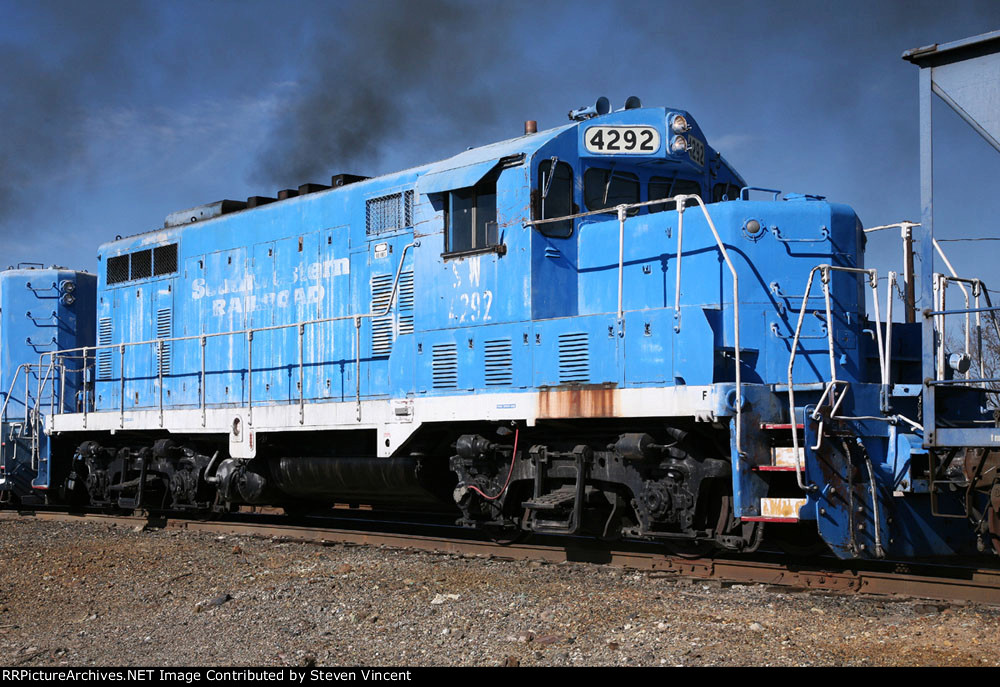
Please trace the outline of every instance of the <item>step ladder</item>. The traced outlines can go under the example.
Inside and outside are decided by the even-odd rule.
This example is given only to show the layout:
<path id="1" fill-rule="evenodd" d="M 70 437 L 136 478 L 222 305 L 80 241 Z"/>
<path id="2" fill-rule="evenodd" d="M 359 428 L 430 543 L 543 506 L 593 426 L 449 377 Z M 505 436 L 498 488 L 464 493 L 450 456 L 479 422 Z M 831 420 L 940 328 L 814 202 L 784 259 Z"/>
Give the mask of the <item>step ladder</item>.
<path id="1" fill-rule="evenodd" d="M 799 513 L 801 508 L 806 505 L 807 498 L 772 497 L 760 498 L 760 518 L 743 518 L 747 520 L 764 522 L 795 523 L 799 522 Z"/>
<path id="2" fill-rule="evenodd" d="M 760 423 L 760 430 L 769 437 L 770 446 L 768 451 L 759 455 L 757 464 L 751 466 L 751 472 L 760 473 L 769 485 L 768 489 L 787 480 L 780 473 L 795 473 L 797 468 L 800 473 L 805 471 L 804 425 L 800 424 L 794 426 L 787 423 Z M 757 501 L 758 505 L 757 514 L 744 516 L 740 519 L 750 522 L 785 523 L 796 523 L 800 521 L 799 512 L 807 502 L 807 498 L 773 497 L 760 497 Z M 790 434 L 794 430 L 798 435 L 798 447 L 791 445 Z"/>
<path id="3" fill-rule="evenodd" d="M 523 528 L 537 533 L 558 534 L 574 534 L 580 527 L 585 490 L 585 466 L 592 449 L 585 446 L 578 446 L 570 453 L 551 453 L 544 446 L 532 447 L 530 452 L 535 466 L 534 490 L 532 498 L 521 504 L 525 510 Z M 551 474 L 554 470 L 552 462 L 554 458 L 573 458 L 573 480 L 570 484 L 563 481 L 555 489 L 547 491 L 547 484 L 552 483 Z M 560 471 L 565 471 L 566 460 L 560 462 Z"/>

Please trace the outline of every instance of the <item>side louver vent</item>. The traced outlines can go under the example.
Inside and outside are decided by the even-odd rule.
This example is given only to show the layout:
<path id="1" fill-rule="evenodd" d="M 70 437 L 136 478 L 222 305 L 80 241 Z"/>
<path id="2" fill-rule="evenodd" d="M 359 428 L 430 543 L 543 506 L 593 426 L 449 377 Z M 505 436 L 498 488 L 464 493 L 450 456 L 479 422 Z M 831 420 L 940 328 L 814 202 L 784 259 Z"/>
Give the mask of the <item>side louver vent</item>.
<path id="1" fill-rule="evenodd" d="M 172 337 L 172 310 L 169 308 L 157 309 L 156 322 L 156 339 L 166 339 Z M 170 372 L 171 350 L 172 343 L 165 341 L 162 345 L 162 357 L 160 357 L 160 344 L 157 345 L 157 355 L 160 375 L 168 375 Z"/>
<path id="2" fill-rule="evenodd" d="M 110 380 L 112 375 L 112 349 L 108 348 L 103 348 L 98 350 L 97 355 L 97 380 Z M 111 318 L 99 318 L 98 327 L 98 345 L 105 346 L 112 344 L 112 322 Z"/>
<path id="3" fill-rule="evenodd" d="M 436 389 L 458 388 L 458 364 L 457 345 L 453 343 L 432 345 L 432 386 Z"/>
<path id="4" fill-rule="evenodd" d="M 484 349 L 485 384 L 491 386 L 510 386 L 513 382 L 513 372 L 512 345 L 510 339 L 499 339 L 485 342 Z"/>
<path id="5" fill-rule="evenodd" d="M 399 318 L 398 335 L 411 334 L 414 330 L 414 305 L 415 301 L 414 284 L 414 278 L 413 269 L 402 271 L 400 275 L 397 294 Z"/>
<path id="6" fill-rule="evenodd" d="M 391 310 L 388 314 L 372 318 L 372 356 L 388 356 L 391 352 L 394 335 L 394 316 Z M 379 313 L 385 310 L 391 298 L 394 275 L 372 275 L 371 280 L 371 312 Z"/>
<path id="7" fill-rule="evenodd" d="M 559 336 L 559 383 L 588 382 L 590 378 L 588 338 L 586 333 L 567 333 Z"/>

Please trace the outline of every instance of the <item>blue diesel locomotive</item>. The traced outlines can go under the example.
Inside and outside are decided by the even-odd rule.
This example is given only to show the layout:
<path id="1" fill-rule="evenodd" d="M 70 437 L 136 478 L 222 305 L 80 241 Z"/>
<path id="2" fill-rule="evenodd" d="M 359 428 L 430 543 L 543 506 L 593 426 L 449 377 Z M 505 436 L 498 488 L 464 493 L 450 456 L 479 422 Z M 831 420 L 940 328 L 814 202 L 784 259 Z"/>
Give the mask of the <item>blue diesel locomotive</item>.
<path id="1" fill-rule="evenodd" d="M 161 229 L 103 244 L 96 284 L 75 282 L 95 303 L 76 300 L 74 336 L 16 350 L 9 342 L 23 338 L 21 310 L 36 318 L 35 291 L 16 285 L 24 271 L 3 272 L 4 437 L 19 423 L 16 454 L 4 443 L 3 468 L 30 472 L 31 479 L 4 482 L 8 499 L 39 499 L 95 507 L 206 510 L 265 504 L 296 510 L 346 504 L 453 512 L 460 523 L 506 536 L 515 531 L 652 539 L 676 548 L 754 550 L 767 532 L 784 541 L 820 540 L 843 559 L 943 555 L 999 548 L 997 454 L 970 446 L 928 448 L 923 433 L 921 324 L 893 322 L 894 273 L 885 284 L 864 262 L 865 231 L 852 209 L 816 196 L 755 191 L 710 144 L 690 112 L 629 102 L 616 112 L 605 99 L 571 114 L 569 124 L 538 133 L 529 121 L 523 136 L 460 153 L 446 160 L 375 178 L 346 175 L 242 202 L 223 201 L 171 214 Z M 941 387 L 934 410 L 936 427 L 996 427 L 985 384 L 972 379 Z M 963 381 L 970 356 L 935 345 L 940 381 Z M 62 272 L 30 279 L 61 286 Z M 50 319 L 60 327 L 71 322 L 58 307 Z"/>

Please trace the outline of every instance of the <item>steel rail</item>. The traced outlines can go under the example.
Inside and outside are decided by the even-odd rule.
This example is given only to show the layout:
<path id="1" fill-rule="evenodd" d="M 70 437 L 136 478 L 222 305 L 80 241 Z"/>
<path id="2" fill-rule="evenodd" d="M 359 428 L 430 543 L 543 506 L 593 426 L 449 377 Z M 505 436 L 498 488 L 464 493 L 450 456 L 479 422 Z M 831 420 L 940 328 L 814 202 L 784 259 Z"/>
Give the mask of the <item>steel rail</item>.
<path id="1" fill-rule="evenodd" d="M 0 520 L 34 517 L 44 521 L 72 522 L 89 521 L 133 527 L 139 526 L 174 529 L 219 535 L 248 536 L 284 541 L 329 545 L 358 545 L 465 556 L 515 560 L 536 560 L 551 563 L 576 562 L 601 564 L 650 572 L 677 579 L 716 580 L 732 583 L 762 584 L 827 593 L 861 593 L 883 596 L 974 603 L 1000 606 L 1000 568 L 993 568 L 935 564 L 916 561 L 837 561 L 830 559 L 799 559 L 786 563 L 773 554 L 757 554 L 744 557 L 688 558 L 647 550 L 656 545 L 637 543 L 631 547 L 619 544 L 614 549 L 591 540 L 572 540 L 556 544 L 542 543 L 501 544 L 489 541 L 433 534 L 417 535 L 382 529 L 351 529 L 248 521 L 212 521 L 179 518 L 171 519 L 150 515 L 75 514 L 57 511 L 17 512 L 0 510 Z"/>

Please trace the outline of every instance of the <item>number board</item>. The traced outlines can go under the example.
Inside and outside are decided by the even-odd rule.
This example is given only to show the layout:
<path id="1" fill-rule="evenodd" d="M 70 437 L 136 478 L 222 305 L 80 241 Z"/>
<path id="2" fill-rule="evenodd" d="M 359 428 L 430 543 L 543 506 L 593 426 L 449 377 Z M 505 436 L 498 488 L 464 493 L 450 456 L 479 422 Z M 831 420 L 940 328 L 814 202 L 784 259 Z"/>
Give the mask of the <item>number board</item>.
<path id="1" fill-rule="evenodd" d="M 601 154 L 627 154 L 650 155 L 660 150 L 660 133 L 655 127 L 643 126 L 594 126 L 587 128 L 584 135 L 587 152 Z"/>
<path id="2" fill-rule="evenodd" d="M 699 139 L 693 136 L 688 136 L 688 152 L 691 160 L 700 166 L 704 166 L 705 152 L 705 146 Z"/>

